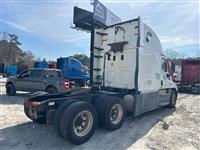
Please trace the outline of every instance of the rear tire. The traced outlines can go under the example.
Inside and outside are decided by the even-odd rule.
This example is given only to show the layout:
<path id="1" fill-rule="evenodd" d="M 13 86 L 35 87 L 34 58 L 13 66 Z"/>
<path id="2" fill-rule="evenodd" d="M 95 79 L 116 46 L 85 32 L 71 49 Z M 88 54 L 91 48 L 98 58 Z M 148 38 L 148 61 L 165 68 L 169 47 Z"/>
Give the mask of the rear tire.
<path id="1" fill-rule="evenodd" d="M 83 102 L 76 102 L 70 105 L 65 111 L 62 117 L 60 126 L 60 130 L 63 137 L 73 143 L 78 145 L 88 141 L 93 134 L 96 128 L 97 122 L 97 114 L 95 109 L 92 104 L 85 102 L 81 101 Z"/>
<path id="2" fill-rule="evenodd" d="M 57 93 L 57 89 L 55 87 L 51 86 L 49 87 L 47 87 L 47 89 L 45 91 L 51 94 L 56 94 Z"/>
<path id="3" fill-rule="evenodd" d="M 46 124 L 47 120 L 46 122 L 46 117 L 41 117 L 43 118 L 39 118 L 32 120 L 35 122 L 39 124 Z"/>
<path id="4" fill-rule="evenodd" d="M 176 107 L 177 93 L 175 90 L 172 90 L 171 92 L 169 106 L 168 104 L 168 108 L 175 108 Z"/>
<path id="5" fill-rule="evenodd" d="M 96 107 L 99 119 L 99 124 L 100 126 L 105 128 L 109 130 L 115 130 L 120 128 L 124 122 L 125 111 L 125 107 L 123 102 L 121 98 L 116 97 L 112 97 L 108 96 L 103 100 L 99 101 L 96 102 L 95 107 Z"/>
<path id="6" fill-rule="evenodd" d="M 16 91 L 14 85 L 10 83 L 8 84 L 7 84 L 6 88 L 6 92 L 8 96 L 15 96 L 16 95 Z"/>
<path id="7" fill-rule="evenodd" d="M 63 102 L 57 109 L 54 116 L 53 121 L 53 126 L 55 131 L 57 135 L 62 137 L 61 130 L 60 129 L 60 125 L 61 119 L 63 115 L 65 110 L 67 109 L 69 105 L 70 105 L 74 102 L 70 102 L 70 103 L 66 101 L 67 102 Z"/>

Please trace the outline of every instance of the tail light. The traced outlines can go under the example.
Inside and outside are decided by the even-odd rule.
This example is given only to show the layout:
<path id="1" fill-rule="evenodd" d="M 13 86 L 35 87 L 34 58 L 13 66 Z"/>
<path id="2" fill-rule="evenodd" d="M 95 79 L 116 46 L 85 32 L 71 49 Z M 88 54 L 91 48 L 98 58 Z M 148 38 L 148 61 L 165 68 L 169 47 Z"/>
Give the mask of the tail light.
<path id="1" fill-rule="evenodd" d="M 41 102 L 35 101 L 29 101 L 25 103 L 26 107 L 28 107 L 37 106 L 41 104 Z"/>
<path id="2" fill-rule="evenodd" d="M 64 88 L 67 88 L 65 89 L 70 88 L 70 83 L 65 81 L 64 84 Z"/>

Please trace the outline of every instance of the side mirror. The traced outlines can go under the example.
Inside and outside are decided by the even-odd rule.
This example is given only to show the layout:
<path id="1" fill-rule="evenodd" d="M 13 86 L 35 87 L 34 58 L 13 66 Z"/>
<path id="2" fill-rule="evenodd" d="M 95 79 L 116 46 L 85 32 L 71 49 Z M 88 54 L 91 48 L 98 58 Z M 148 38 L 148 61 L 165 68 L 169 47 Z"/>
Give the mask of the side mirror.
<path id="1" fill-rule="evenodd" d="M 170 78 L 170 74 L 168 72 L 166 75 L 167 78 Z"/>
<path id="2" fill-rule="evenodd" d="M 177 73 L 173 73 L 173 76 L 177 76 L 179 74 Z"/>
<path id="3" fill-rule="evenodd" d="M 18 73 L 17 78 L 22 78 L 21 74 L 19 74 Z"/>

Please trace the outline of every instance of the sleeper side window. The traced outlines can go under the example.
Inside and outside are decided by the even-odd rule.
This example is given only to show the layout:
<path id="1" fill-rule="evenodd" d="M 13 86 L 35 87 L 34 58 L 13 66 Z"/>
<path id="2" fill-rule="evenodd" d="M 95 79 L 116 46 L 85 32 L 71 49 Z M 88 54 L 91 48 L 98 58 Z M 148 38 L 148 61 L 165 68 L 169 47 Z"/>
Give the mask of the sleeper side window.
<path id="1" fill-rule="evenodd" d="M 32 78 L 36 78 L 41 77 L 42 73 L 42 70 L 32 70 L 31 78 L 32 76 Z"/>
<path id="2" fill-rule="evenodd" d="M 55 71 L 46 71 L 46 77 L 49 78 L 57 78 L 58 77 L 58 73 Z"/>
<path id="3" fill-rule="evenodd" d="M 121 60 L 124 60 L 124 55 L 121 55 Z"/>
<path id="4" fill-rule="evenodd" d="M 107 55 L 107 60 L 111 60 L 111 55 Z"/>
<path id="5" fill-rule="evenodd" d="M 113 56 L 113 61 L 115 61 L 116 60 L 116 56 Z"/>
<path id="6" fill-rule="evenodd" d="M 32 71 L 30 70 L 26 70 L 28 71 L 25 71 L 21 73 L 21 77 L 24 78 L 31 77 Z"/>

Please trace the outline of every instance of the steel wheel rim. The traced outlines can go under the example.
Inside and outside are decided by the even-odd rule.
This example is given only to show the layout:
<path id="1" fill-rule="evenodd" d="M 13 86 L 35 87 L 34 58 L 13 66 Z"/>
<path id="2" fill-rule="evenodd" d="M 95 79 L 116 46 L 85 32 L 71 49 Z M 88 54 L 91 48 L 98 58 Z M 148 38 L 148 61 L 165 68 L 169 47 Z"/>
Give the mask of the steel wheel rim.
<path id="1" fill-rule="evenodd" d="M 78 114 L 77 114 L 73 122 L 73 130 L 75 134 L 76 135 L 80 137 L 87 135 L 91 129 L 93 124 L 93 117 L 91 113 L 92 112 L 86 111 L 82 111 Z"/>
<path id="2" fill-rule="evenodd" d="M 8 86 L 7 88 L 7 92 L 10 93 L 11 91 L 11 86 Z"/>
<path id="3" fill-rule="evenodd" d="M 110 113 L 110 122 L 111 120 L 112 124 L 116 124 L 115 125 L 119 123 L 121 121 L 123 114 L 123 109 L 121 105 L 120 104 L 116 104 L 114 105 L 113 105 L 111 110 Z"/>

